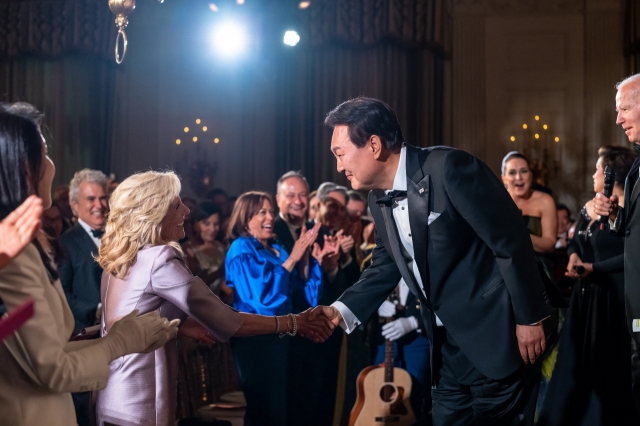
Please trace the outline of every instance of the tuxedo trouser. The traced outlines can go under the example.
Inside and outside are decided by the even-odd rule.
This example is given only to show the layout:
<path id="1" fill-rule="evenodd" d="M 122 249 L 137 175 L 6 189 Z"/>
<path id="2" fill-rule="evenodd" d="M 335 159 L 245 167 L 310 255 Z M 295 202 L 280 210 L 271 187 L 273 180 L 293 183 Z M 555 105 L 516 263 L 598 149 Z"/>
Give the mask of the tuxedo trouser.
<path id="1" fill-rule="evenodd" d="M 504 379 L 496 380 L 486 377 L 473 366 L 448 333 L 446 333 L 446 340 L 441 346 L 442 366 L 439 373 L 440 379 L 436 387 L 432 389 L 433 409 L 433 426 L 490 426 L 507 426 L 518 425 L 522 411 L 534 384 L 535 371 L 540 366 L 523 364 L 518 370 Z"/>

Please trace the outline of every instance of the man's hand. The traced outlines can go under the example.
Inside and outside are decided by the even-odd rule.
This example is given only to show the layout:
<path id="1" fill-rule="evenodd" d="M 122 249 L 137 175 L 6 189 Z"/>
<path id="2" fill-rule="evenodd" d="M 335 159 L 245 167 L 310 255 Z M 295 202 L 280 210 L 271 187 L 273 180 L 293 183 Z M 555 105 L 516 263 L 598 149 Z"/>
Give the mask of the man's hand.
<path id="1" fill-rule="evenodd" d="M 338 327 L 342 318 L 340 313 L 336 307 L 330 306 L 325 306 L 319 305 L 311 310 L 309 314 L 309 321 L 313 321 L 319 317 L 324 316 L 329 319 L 334 326 Z"/>
<path id="2" fill-rule="evenodd" d="M 597 215 L 607 217 L 612 221 L 615 221 L 618 213 L 618 196 L 614 194 L 609 199 L 601 193 L 597 193 L 593 200 L 594 211 Z"/>
<path id="3" fill-rule="evenodd" d="M 531 363 L 532 365 L 542 354 L 546 347 L 546 341 L 542 324 L 540 321 L 537 325 L 516 325 L 516 335 L 521 356 L 525 364 Z"/>
<path id="4" fill-rule="evenodd" d="M 296 316 L 298 331 L 301 336 L 309 339 L 317 343 L 324 342 L 329 338 L 336 326 L 331 320 L 330 318 L 325 315 L 312 315 L 316 308 L 312 309 L 309 309 Z"/>
<path id="5" fill-rule="evenodd" d="M 0 269 L 4 267 L 24 249 L 32 240 L 40 227 L 43 208 L 41 199 L 35 196 L 29 196 L 23 203 L 0 222 Z"/>

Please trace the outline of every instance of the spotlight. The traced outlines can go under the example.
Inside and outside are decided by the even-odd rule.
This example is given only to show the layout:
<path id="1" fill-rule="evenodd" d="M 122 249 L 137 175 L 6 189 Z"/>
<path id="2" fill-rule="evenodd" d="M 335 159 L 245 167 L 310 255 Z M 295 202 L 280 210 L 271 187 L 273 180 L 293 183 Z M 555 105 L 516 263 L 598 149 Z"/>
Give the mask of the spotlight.
<path id="1" fill-rule="evenodd" d="M 289 46 L 296 46 L 300 40 L 300 36 L 297 32 L 292 30 L 289 30 L 285 32 L 283 40 L 284 44 L 288 45 Z"/>
<path id="2" fill-rule="evenodd" d="M 227 22 L 219 25 L 214 31 L 213 40 L 216 49 L 222 56 L 232 56 L 242 52 L 246 46 L 247 42 L 247 37 L 245 29 L 242 25 L 234 22 Z"/>
<path id="3" fill-rule="evenodd" d="M 301 1 L 299 4 L 299 8 L 301 9 L 305 9 L 309 7 L 311 3 L 311 1 Z"/>

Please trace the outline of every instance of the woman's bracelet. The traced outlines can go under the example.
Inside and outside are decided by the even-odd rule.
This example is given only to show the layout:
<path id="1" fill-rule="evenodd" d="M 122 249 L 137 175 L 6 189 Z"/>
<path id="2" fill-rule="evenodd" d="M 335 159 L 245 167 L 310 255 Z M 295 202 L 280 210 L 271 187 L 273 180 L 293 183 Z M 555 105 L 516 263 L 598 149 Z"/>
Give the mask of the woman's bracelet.
<path id="1" fill-rule="evenodd" d="M 279 337 L 281 338 L 285 336 L 285 335 L 294 336 L 297 334 L 297 315 L 291 314 L 289 314 L 285 317 L 287 317 L 287 331 L 284 333 L 279 333 Z M 289 320 L 290 316 L 292 320 L 292 331 L 288 331 L 290 330 L 289 325 Z"/>

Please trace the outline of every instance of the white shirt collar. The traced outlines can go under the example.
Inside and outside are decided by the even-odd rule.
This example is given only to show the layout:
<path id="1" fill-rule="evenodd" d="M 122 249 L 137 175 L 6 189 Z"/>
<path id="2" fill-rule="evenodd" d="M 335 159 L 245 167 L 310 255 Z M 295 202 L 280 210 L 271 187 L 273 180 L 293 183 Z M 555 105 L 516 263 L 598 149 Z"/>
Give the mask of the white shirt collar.
<path id="1" fill-rule="evenodd" d="M 403 145 L 400 152 L 400 156 L 397 169 L 394 180 L 392 190 L 408 191 L 407 190 L 406 164 L 406 158 L 407 152 L 406 145 Z M 391 190 L 387 190 L 386 193 L 390 192 Z"/>
<path id="2" fill-rule="evenodd" d="M 92 228 L 85 222 L 82 219 L 78 218 L 78 224 L 80 224 L 85 231 L 92 236 L 92 232 L 93 228 Z"/>

